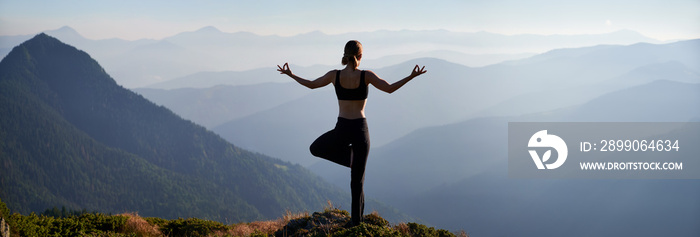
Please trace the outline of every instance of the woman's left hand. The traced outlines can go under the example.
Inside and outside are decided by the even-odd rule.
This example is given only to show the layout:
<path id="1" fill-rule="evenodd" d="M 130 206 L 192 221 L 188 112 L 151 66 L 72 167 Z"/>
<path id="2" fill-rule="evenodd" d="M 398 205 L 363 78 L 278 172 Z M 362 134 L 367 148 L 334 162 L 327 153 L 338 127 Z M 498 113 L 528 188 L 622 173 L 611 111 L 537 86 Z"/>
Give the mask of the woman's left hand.
<path id="1" fill-rule="evenodd" d="M 422 67 L 422 68 L 418 65 L 416 65 L 413 70 L 410 76 L 412 77 L 416 77 L 423 74 L 427 72 L 428 71 L 424 70 L 425 66 Z"/>

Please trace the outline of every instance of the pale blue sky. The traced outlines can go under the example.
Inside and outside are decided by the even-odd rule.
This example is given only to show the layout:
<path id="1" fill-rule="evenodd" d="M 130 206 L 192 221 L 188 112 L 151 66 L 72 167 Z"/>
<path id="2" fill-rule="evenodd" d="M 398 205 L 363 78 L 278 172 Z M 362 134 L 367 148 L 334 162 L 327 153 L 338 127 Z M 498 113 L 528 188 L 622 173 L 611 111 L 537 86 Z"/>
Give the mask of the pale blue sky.
<path id="1" fill-rule="evenodd" d="M 330 34 L 382 30 L 426 30 L 443 29 L 462 32 L 486 31 L 504 34 L 573 34 L 604 33 L 622 29 L 634 30 L 650 37 L 662 40 L 700 38 L 700 0 L 665 0 L 655 1 L 633 0 L 618 1 L 612 0 L 565 1 L 559 0 L 535 0 L 527 1 L 505 0 L 472 1 L 260 1 L 179 1 L 121 0 L 117 1 L 91 0 L 0 0 L 0 35 L 34 34 L 41 31 L 71 26 L 87 38 L 100 39 L 117 37 L 130 40 L 144 38 L 160 39 L 184 31 L 191 31 L 207 26 L 214 26 L 225 32 L 247 31 L 263 35 L 292 35 L 318 30 Z"/>

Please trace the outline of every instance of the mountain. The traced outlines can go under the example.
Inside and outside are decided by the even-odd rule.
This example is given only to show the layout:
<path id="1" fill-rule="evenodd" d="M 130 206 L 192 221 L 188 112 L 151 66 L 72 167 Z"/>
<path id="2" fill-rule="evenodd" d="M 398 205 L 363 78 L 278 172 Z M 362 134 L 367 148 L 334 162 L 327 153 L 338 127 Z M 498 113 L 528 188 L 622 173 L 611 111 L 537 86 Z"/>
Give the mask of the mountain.
<path id="1" fill-rule="evenodd" d="M 137 46 L 124 51 L 119 54 L 105 59 L 105 63 L 113 69 L 111 73 L 119 79 L 119 84 L 133 88 L 140 87 L 159 82 L 166 81 L 170 79 L 200 71 L 210 71 L 218 68 L 207 63 L 197 63 L 192 61 L 206 61 L 209 56 L 205 53 L 199 52 L 166 40 L 158 41 Z"/>
<path id="2" fill-rule="evenodd" d="M 607 45 L 570 49 L 555 50 L 529 58 L 478 68 L 472 68 L 433 58 L 421 58 L 373 71 L 390 82 L 406 77 L 415 64 L 426 65 L 428 73 L 410 82 L 400 90 L 390 95 L 371 88 L 366 109 L 373 147 L 379 147 L 420 128 L 454 123 L 471 118 L 489 116 L 514 116 L 558 109 L 584 103 L 604 94 L 659 79 L 686 82 L 700 82 L 700 71 L 696 70 L 700 62 L 700 58 L 692 52 L 700 51 L 700 40 L 691 40 L 667 44 L 649 44 L 643 43 L 625 46 Z M 235 119 L 217 126 L 212 129 L 226 139 L 245 148 L 284 158 L 295 163 L 310 165 L 318 161 L 309 154 L 308 145 L 322 133 L 333 128 L 334 119 L 337 115 L 337 105 L 331 91 L 324 88 L 306 96 L 249 116 Z"/>
<path id="3" fill-rule="evenodd" d="M 430 104 L 435 101 L 448 101 L 465 100 L 465 96 L 474 99 L 485 95 L 480 92 L 468 95 L 461 93 L 434 93 L 438 91 L 454 91 L 454 87 L 467 84 L 484 85 L 482 81 L 466 76 L 471 72 L 471 68 L 437 59 L 426 58 L 415 60 L 394 66 L 376 70 L 379 75 L 389 75 L 393 78 L 406 77 L 414 64 L 432 65 L 435 73 L 413 80 L 405 88 L 390 95 L 372 88 L 369 93 L 370 98 L 366 108 L 366 113 L 369 118 L 368 123 L 372 130 L 372 146 L 378 146 L 406 134 L 417 127 L 453 122 L 465 117 L 473 110 L 469 104 L 462 110 L 453 110 L 449 104 Z M 293 162 L 307 165 L 319 160 L 311 157 L 308 151 L 308 145 L 321 134 L 333 128 L 337 114 L 337 102 L 330 86 L 314 91 L 303 97 L 261 112 L 227 122 L 212 129 L 226 139 L 243 147 L 275 156 L 284 154 L 285 158 Z M 435 113 L 414 109 L 417 107 L 422 107 Z M 460 76 L 449 77 L 446 73 L 450 72 Z M 438 80 L 443 80 L 438 83 L 433 82 Z M 480 108 L 480 104 L 473 108 Z M 257 137 L 251 135 L 257 133 Z M 392 81 L 397 79 L 386 79 Z M 243 139 L 248 137 L 253 139 Z"/>
<path id="4" fill-rule="evenodd" d="M 485 174 L 447 185 L 437 187 L 413 199 L 413 204 L 428 203 L 432 204 L 414 208 L 427 220 L 441 223 L 436 228 L 446 228 L 458 226 L 469 231 L 470 235 L 499 236 L 523 235 L 530 236 L 656 236 L 668 234 L 671 227 L 674 236 L 697 236 L 700 232 L 697 226 L 700 210 L 697 201 L 700 196 L 698 189 L 700 185 L 696 180 L 528 180 L 508 179 L 506 175 Z M 541 227 L 539 223 L 548 223 Z"/>
<path id="5" fill-rule="evenodd" d="M 461 158 L 471 160 L 471 164 L 479 164 L 481 160 L 496 160 L 490 165 L 485 166 L 477 165 L 461 166 L 465 171 L 478 174 L 453 182 L 446 182 L 412 197 L 405 197 L 395 203 L 406 211 L 433 223 L 440 223 L 440 228 L 451 228 L 458 227 L 470 230 L 470 234 L 507 236 L 517 234 L 532 236 L 536 235 L 553 236 L 618 236 L 623 235 L 646 236 L 664 235 L 672 227 L 674 236 L 698 236 L 700 230 L 695 223 L 700 217 L 700 206 L 697 201 L 700 197 L 700 182 L 696 180 L 670 180 L 650 179 L 640 180 L 602 179 L 519 179 L 508 177 L 505 149 L 505 145 L 498 141 L 506 138 L 502 136 L 499 140 L 492 140 L 491 154 L 486 156 L 475 155 L 471 153 Z M 698 135 L 681 130 L 667 134 L 685 141 Z M 686 148 L 693 154 L 700 152 L 697 146 Z M 541 222 L 547 223 L 547 227 L 537 226 Z M 419 206 L 423 203 L 431 204 Z"/>
<path id="6" fill-rule="evenodd" d="M 682 236 L 696 236 L 700 231 L 694 223 L 700 218 L 700 192 L 698 180 L 655 180 L 517 179 L 508 177 L 508 123 L 517 121 L 576 122 L 652 122 L 697 121 L 700 115 L 700 83 L 688 83 L 661 80 L 605 94 L 586 103 L 562 109 L 520 116 L 476 118 L 452 124 L 421 129 L 372 151 L 366 174 L 365 192 L 441 228 L 449 229 L 464 228 L 474 235 L 489 235 L 506 236 L 510 235 L 581 236 L 657 235 L 667 232 L 666 226 L 674 228 L 674 234 Z M 335 167 L 319 163 L 310 168 L 333 183 L 345 183 L 347 178 L 341 175 L 335 175 Z M 680 129 L 669 135 L 681 139 L 698 136 Z M 686 148 L 697 154 L 700 150 L 695 146 Z M 546 228 L 539 224 L 546 223 Z"/>
<path id="7" fill-rule="evenodd" d="M 374 68 L 380 68 L 402 63 L 417 58 L 439 58 L 450 62 L 468 66 L 471 67 L 481 67 L 496 64 L 507 61 L 517 60 L 527 58 L 536 55 L 535 53 L 502 54 L 468 54 L 450 50 L 434 50 L 432 51 L 427 51 L 408 54 L 401 54 L 385 56 L 380 58 L 363 60 L 363 65 L 370 65 Z"/>
<path id="8" fill-rule="evenodd" d="M 576 121 L 601 122 L 684 122 L 700 117 L 700 83 L 690 84 L 662 80 L 606 94 L 583 104 L 556 110 L 514 117 L 482 117 L 448 125 L 420 129 L 391 143 L 373 150 L 372 155 L 372 165 L 368 165 L 367 177 L 376 176 L 377 179 L 392 183 L 375 183 L 366 185 L 367 192 L 384 190 L 386 186 L 404 185 L 408 186 L 399 193 L 386 191 L 385 195 L 407 196 L 428 190 L 445 182 L 452 182 L 475 175 L 471 170 L 484 170 L 479 168 L 494 165 L 495 159 L 474 159 L 469 157 L 504 157 L 506 149 L 498 149 L 500 141 L 507 141 L 507 121 L 536 121 L 569 122 Z M 327 170 L 330 174 L 334 172 L 327 167 L 319 168 L 313 170 Z"/>
<path id="9" fill-rule="evenodd" d="M 585 103 L 592 99 L 605 94 L 630 87 L 644 84 L 659 80 L 667 80 L 676 82 L 693 83 L 700 83 L 700 72 L 692 70 L 686 64 L 673 60 L 659 63 L 653 63 L 635 68 L 619 76 L 597 83 L 562 89 L 545 89 L 516 96 L 479 112 L 479 116 L 501 116 L 508 115 L 527 114 L 536 111 L 547 111 Z"/>
<path id="10" fill-rule="evenodd" d="M 311 32 L 292 36 L 258 35 L 247 32 L 226 33 L 212 27 L 205 27 L 196 31 L 184 32 L 158 40 L 146 39 L 131 41 L 116 39 L 93 40 L 84 38 L 70 27 L 63 27 L 56 30 L 46 31 L 46 33 L 84 50 L 92 55 L 105 66 L 118 83 L 128 88 L 137 88 L 159 83 L 204 71 L 244 71 L 261 68 L 274 68 L 274 65 L 290 61 L 300 66 L 325 65 L 338 65 L 342 51 L 342 46 L 350 39 L 359 39 L 365 46 L 365 66 L 369 68 L 379 68 L 417 57 L 435 57 L 457 63 L 470 63 L 466 66 L 480 66 L 512 59 L 522 54 L 542 53 L 557 48 L 573 48 L 603 44 L 627 45 L 641 42 L 660 43 L 633 31 L 622 31 L 590 35 L 503 35 L 484 32 L 465 33 L 442 30 L 414 31 L 387 31 L 361 32 L 331 35 L 320 32 Z M 0 53 L 7 52 L 14 46 L 32 37 L 32 34 L 21 36 L 0 36 Z M 162 50 L 165 44 L 180 47 L 171 51 Z M 480 55 L 475 57 L 468 55 Z"/>
<path id="11" fill-rule="evenodd" d="M 186 88 L 166 90 L 161 89 L 138 88 L 133 90 L 159 105 L 163 105 L 182 117 L 193 121 L 208 128 L 212 128 L 226 122 L 272 108 L 310 93 L 310 91 L 298 86 L 296 82 L 291 83 L 265 83 L 235 86 L 223 85 L 200 89 L 194 88 Z"/>
<path id="12" fill-rule="evenodd" d="M 265 83 L 275 83 L 290 82 L 279 77 L 277 73 L 269 68 L 264 68 L 262 69 L 255 69 L 247 71 L 207 71 L 199 72 L 170 80 L 150 85 L 143 88 L 162 89 L 169 90 L 173 89 L 194 88 L 202 89 L 203 88 L 209 88 L 222 85 L 230 86 L 251 85 Z"/>
<path id="13" fill-rule="evenodd" d="M 339 53 L 343 44 L 350 39 L 357 39 L 363 42 L 365 53 L 365 67 L 379 68 L 412 59 L 416 56 L 426 57 L 434 57 L 459 63 L 471 62 L 467 66 L 482 66 L 516 58 L 518 54 L 530 54 L 543 52 L 554 49 L 590 46 L 602 44 L 632 44 L 640 42 L 658 43 L 659 42 L 632 31 L 621 31 L 595 35 L 552 35 L 548 36 L 536 35 L 522 35 L 508 36 L 484 32 L 466 33 L 441 30 L 429 31 L 389 31 L 361 32 L 331 35 L 316 31 L 288 37 L 272 36 L 261 36 L 246 32 L 224 33 L 213 27 L 206 27 L 192 32 L 185 32 L 163 39 L 199 52 L 210 52 L 208 57 L 198 58 L 200 64 L 204 62 L 221 70 L 234 70 L 239 71 L 254 68 L 267 68 L 293 59 L 294 64 L 305 66 L 322 64 L 327 65 L 331 62 L 339 62 Z M 464 61 L 464 55 L 469 54 L 486 55 L 476 59 L 472 56 L 472 61 Z M 428 49 L 434 53 L 421 54 Z M 266 55 L 260 58 L 256 55 Z M 414 57 L 406 57 L 407 54 Z"/>
<path id="14" fill-rule="evenodd" d="M 58 206 L 107 212 L 138 211 L 141 215 L 171 218 L 183 217 L 197 217 L 229 222 L 276 218 L 283 215 L 285 210 L 297 211 L 319 209 L 328 199 L 338 203 L 349 203 L 349 195 L 328 184 L 302 167 L 234 146 L 202 127 L 182 119 L 171 112 L 118 85 L 95 60 L 86 53 L 45 34 L 40 34 L 13 49 L 0 63 L 0 137 L 0 162 L 3 170 L 0 174 L 0 196 L 10 209 L 23 213 L 36 212 Z"/>

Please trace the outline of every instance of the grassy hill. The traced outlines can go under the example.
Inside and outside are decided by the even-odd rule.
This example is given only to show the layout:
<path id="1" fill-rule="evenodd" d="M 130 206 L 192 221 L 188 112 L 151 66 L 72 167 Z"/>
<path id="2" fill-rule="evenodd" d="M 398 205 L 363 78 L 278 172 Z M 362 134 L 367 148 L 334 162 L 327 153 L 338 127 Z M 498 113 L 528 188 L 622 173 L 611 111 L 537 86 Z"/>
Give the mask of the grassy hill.
<path id="1" fill-rule="evenodd" d="M 50 210 L 41 215 L 34 214 L 22 215 L 18 213 L 10 214 L 4 203 L 0 202 L 0 218 L 6 219 L 12 235 L 29 236 L 172 236 L 323 236 L 457 236 L 451 232 L 414 223 L 405 223 L 391 224 L 375 212 L 365 216 L 365 222 L 357 226 L 351 227 L 346 226 L 350 221 L 350 216 L 348 212 L 336 208 L 329 202 L 322 212 L 293 214 L 288 211 L 283 217 L 273 220 L 231 224 L 227 225 L 219 222 L 194 218 L 183 219 L 181 218 L 169 220 L 156 217 L 142 217 L 135 213 L 127 213 L 114 215 L 98 213 L 69 214 L 62 216 L 52 216 Z M 461 231 L 458 236 L 466 236 L 465 232 Z"/>

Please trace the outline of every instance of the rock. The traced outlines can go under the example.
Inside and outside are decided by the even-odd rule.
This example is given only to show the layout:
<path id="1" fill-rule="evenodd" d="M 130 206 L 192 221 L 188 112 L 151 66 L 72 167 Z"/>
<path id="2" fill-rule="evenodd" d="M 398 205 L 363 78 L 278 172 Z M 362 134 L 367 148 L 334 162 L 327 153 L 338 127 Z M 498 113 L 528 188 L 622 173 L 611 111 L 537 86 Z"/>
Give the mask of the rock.
<path id="1" fill-rule="evenodd" d="M 10 229 L 9 225 L 5 220 L 4 218 L 0 218 L 0 237 L 9 237 L 10 235 Z"/>

